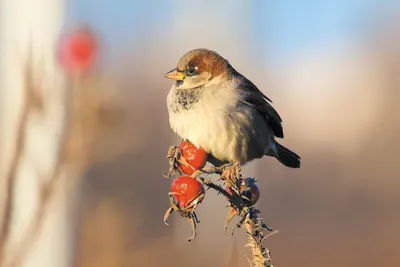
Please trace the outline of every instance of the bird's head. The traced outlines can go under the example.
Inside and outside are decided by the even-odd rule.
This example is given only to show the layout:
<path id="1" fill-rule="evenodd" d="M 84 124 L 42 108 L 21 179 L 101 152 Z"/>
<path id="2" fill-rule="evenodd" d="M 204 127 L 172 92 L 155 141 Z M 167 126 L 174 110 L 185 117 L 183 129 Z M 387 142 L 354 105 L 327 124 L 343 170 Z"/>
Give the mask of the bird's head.
<path id="1" fill-rule="evenodd" d="M 223 77 L 227 75 L 230 67 L 229 62 L 215 52 L 207 49 L 194 49 L 183 55 L 178 62 L 177 67 L 166 74 L 165 77 L 171 79 L 176 80 L 175 86 L 179 89 L 191 89 L 203 86 L 215 79 Z"/>

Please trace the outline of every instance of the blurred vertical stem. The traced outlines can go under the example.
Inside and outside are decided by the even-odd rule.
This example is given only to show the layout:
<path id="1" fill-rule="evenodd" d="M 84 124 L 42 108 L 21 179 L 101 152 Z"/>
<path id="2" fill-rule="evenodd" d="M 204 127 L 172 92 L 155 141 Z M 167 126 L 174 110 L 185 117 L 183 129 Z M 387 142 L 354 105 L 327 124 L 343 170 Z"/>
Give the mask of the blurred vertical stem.
<path id="1" fill-rule="evenodd" d="M 1 0 L 0 5 L 0 82 L 1 132 L 2 189 L 2 211 L 0 240 L 1 244 L 0 251 L 1 266 L 19 265 L 24 266 L 67 266 L 71 251 L 68 229 L 67 202 L 63 196 L 58 197 L 59 202 L 52 213 L 42 217 L 44 227 L 35 240 L 35 244 L 24 259 L 15 256 L 22 252 L 18 246 L 24 242 L 25 236 L 29 236 L 31 227 L 41 202 L 47 199 L 48 191 L 42 189 L 54 165 L 58 147 L 58 138 L 63 126 L 64 116 L 62 92 L 65 88 L 62 75 L 58 70 L 54 58 L 54 45 L 64 20 L 64 0 Z"/>
<path id="2" fill-rule="evenodd" d="M 72 201 L 70 197 L 84 171 L 92 161 L 92 146 L 101 125 L 102 116 L 108 109 L 102 101 L 102 92 L 93 76 L 74 76 L 66 80 L 58 68 L 54 57 L 56 40 L 59 36 L 59 21 L 53 21 L 55 17 L 59 19 L 56 11 L 63 13 L 63 1 L 59 0 L 17 0 L 0 2 L 1 8 L 5 7 L 9 13 L 6 18 L 8 25 L 0 25 L 0 29 L 6 36 L 0 40 L 1 76 L 0 96 L 2 115 L 8 120 L 0 120 L 5 138 L 0 140 L 4 144 L 6 139 L 11 145 L 1 147 L 1 155 L 7 164 L 3 180 L 4 188 L 3 208 L 0 229 L 0 266 L 21 266 L 28 267 L 47 266 L 68 267 L 72 262 L 72 241 L 70 230 L 74 219 L 69 210 Z M 14 27 L 16 22 L 19 26 L 15 31 L 7 27 Z M 24 12 L 20 10 L 21 6 L 27 7 L 28 11 Z"/>

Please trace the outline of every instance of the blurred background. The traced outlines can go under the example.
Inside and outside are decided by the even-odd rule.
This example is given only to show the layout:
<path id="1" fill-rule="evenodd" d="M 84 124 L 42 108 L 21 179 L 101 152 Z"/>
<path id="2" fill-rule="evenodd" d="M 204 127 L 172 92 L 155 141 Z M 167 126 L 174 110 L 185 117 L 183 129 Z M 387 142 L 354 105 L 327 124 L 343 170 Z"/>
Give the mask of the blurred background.
<path id="1" fill-rule="evenodd" d="M 261 197 L 257 205 L 266 223 L 280 232 L 266 240 L 275 266 L 400 266 L 400 207 L 400 118 L 400 2 L 395 0 L 277 1 L 179 1 L 71 0 L 66 2 L 66 27 L 86 22 L 99 33 L 103 44 L 101 70 L 114 89 L 114 93 L 127 110 L 124 123 L 102 135 L 95 148 L 101 159 L 91 166 L 80 183 L 73 214 L 77 217 L 71 234 L 75 237 L 73 265 L 78 267 L 143 266 L 247 266 L 244 231 L 240 230 L 233 236 L 224 236 L 223 223 L 228 212 L 222 197 L 209 192 L 197 211 L 200 221 L 197 238 L 190 243 L 185 240 L 192 233 L 189 224 L 175 213 L 170 217 L 170 227 L 165 226 L 162 220 L 164 213 L 169 206 L 168 195 L 171 183 L 161 175 L 169 168 L 165 156 L 169 146 L 179 144 L 179 138 L 170 130 L 165 100 L 172 83 L 163 76 L 174 67 L 181 55 L 190 49 L 202 47 L 217 51 L 272 99 L 284 122 L 285 139 L 281 142 L 302 156 L 302 168 L 296 170 L 285 168 L 275 160 L 266 158 L 249 163 L 244 169 L 244 176 L 255 176 L 261 189 Z"/>

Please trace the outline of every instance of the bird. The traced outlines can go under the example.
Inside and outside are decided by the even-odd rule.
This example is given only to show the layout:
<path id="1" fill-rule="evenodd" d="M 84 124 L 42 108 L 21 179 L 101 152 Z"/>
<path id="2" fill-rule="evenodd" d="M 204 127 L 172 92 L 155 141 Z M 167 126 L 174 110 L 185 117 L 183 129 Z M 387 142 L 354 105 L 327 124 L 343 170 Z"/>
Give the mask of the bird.
<path id="1" fill-rule="evenodd" d="M 198 48 L 186 52 L 179 60 L 175 68 L 165 74 L 166 78 L 175 80 L 168 94 L 166 102 L 168 111 L 170 127 L 178 136 L 193 143 L 196 147 L 204 149 L 209 155 L 209 162 L 216 166 L 229 165 L 222 176 L 231 177 L 236 173 L 240 172 L 240 168 L 248 162 L 267 156 L 274 157 L 283 165 L 292 168 L 300 168 L 301 159 L 299 155 L 278 143 L 277 138 L 283 139 L 284 136 L 281 117 L 271 105 L 272 101 L 262 92 L 258 89 L 256 85 L 240 73 L 224 58 L 216 52 L 208 49 Z"/>

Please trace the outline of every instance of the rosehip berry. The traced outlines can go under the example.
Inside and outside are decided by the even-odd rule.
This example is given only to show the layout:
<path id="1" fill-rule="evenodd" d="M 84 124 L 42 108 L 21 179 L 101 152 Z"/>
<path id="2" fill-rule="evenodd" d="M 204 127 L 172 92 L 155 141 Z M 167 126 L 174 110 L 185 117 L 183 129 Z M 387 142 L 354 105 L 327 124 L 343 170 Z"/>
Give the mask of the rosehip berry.
<path id="1" fill-rule="evenodd" d="M 247 177 L 249 178 L 242 179 L 240 187 L 240 194 L 250 200 L 250 202 L 248 206 L 252 206 L 256 204 L 260 197 L 260 191 L 256 183 L 254 178 Z M 230 194 L 231 194 L 231 190 L 228 186 L 224 189 Z"/>
<path id="2" fill-rule="evenodd" d="M 198 148 L 193 144 L 189 141 L 185 140 L 179 146 L 180 151 L 181 149 L 182 155 L 182 156 L 190 166 L 187 166 L 181 163 L 178 164 L 178 167 L 181 172 L 188 175 L 192 175 L 195 171 L 200 169 L 203 168 L 206 163 L 207 159 L 207 154 L 204 149 L 200 148 Z"/>
<path id="3" fill-rule="evenodd" d="M 93 33 L 87 28 L 79 28 L 63 36 L 60 41 L 58 49 L 58 55 L 61 66 L 65 69 L 66 72 L 75 74 L 84 72 L 89 70 L 92 66 L 94 62 L 98 46 L 97 43 L 97 39 Z"/>
<path id="4" fill-rule="evenodd" d="M 205 190 L 202 184 L 195 179 L 189 176 L 180 176 L 173 180 L 171 187 L 171 190 L 179 208 L 183 209 L 189 206 L 192 202 L 197 200 L 200 204 L 204 197 Z"/>

